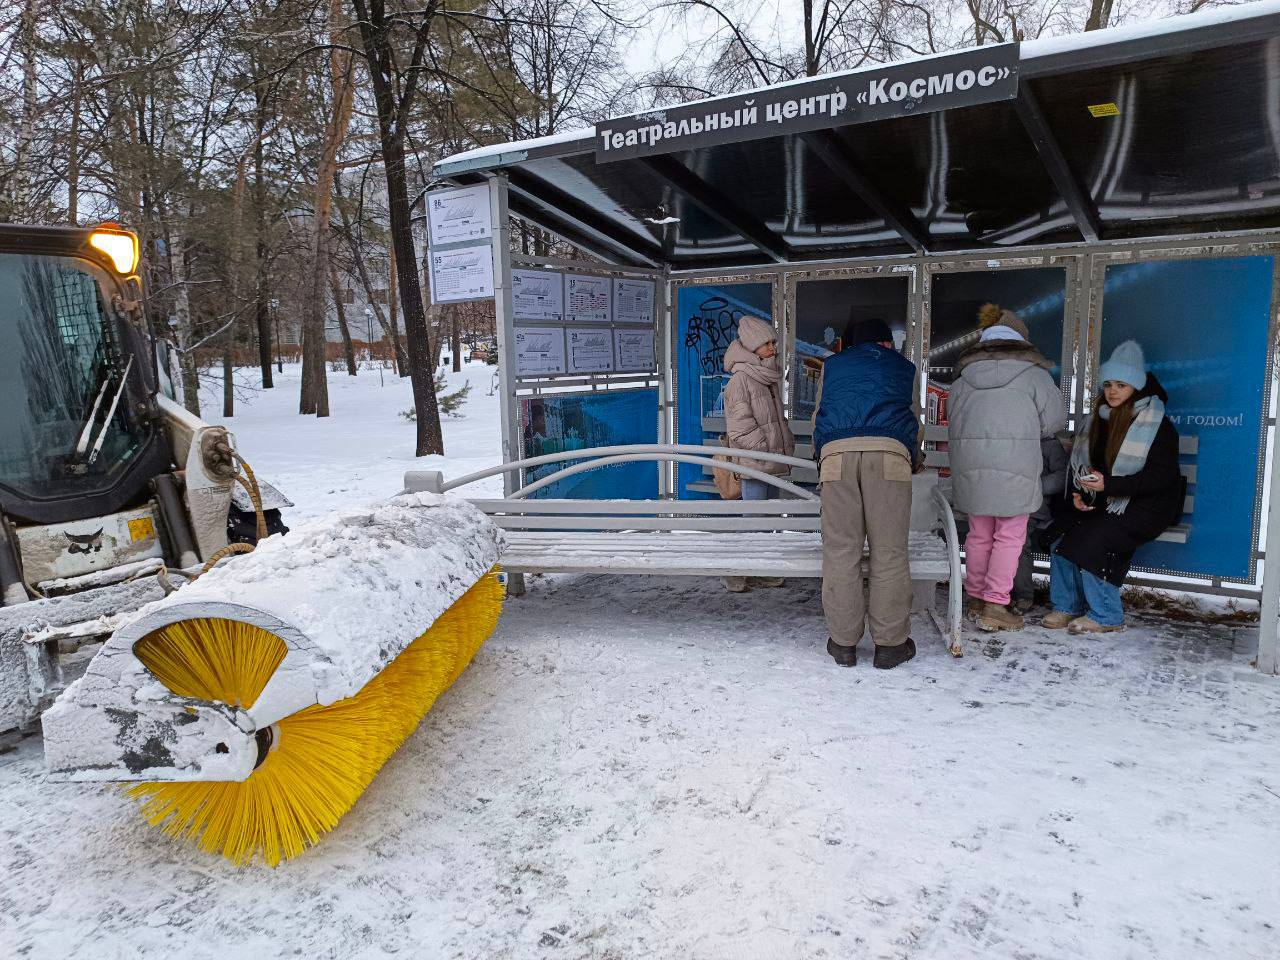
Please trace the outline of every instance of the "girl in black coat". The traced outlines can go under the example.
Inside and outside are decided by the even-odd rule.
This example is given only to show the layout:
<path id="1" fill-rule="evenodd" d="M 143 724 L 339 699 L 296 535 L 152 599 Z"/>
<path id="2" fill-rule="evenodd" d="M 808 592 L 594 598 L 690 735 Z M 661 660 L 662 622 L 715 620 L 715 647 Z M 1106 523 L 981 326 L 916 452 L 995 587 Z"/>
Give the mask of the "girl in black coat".
<path id="1" fill-rule="evenodd" d="M 1054 609 L 1041 623 L 1051 629 L 1069 627 L 1072 633 L 1108 632 L 1123 629 L 1124 619 L 1119 589 L 1128 573 L 1135 549 L 1159 536 L 1180 515 L 1183 489 L 1178 460 L 1179 434 L 1163 411 L 1168 396 L 1154 374 L 1148 373 L 1140 346 L 1131 341 L 1121 345 L 1098 372 L 1104 383 L 1086 431 L 1077 438 L 1068 484 L 1073 508 L 1065 518 L 1063 535 L 1051 554 L 1051 598 Z"/>

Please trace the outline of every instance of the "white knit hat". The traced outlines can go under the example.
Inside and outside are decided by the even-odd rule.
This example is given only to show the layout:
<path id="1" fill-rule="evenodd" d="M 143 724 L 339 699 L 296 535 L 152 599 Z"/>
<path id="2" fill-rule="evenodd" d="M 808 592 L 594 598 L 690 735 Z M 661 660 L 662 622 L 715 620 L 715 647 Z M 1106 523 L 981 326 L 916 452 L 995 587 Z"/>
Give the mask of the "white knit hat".
<path id="1" fill-rule="evenodd" d="M 1111 381 L 1121 382 L 1131 386 L 1136 390 L 1141 390 L 1147 383 L 1147 366 L 1142 348 L 1136 341 L 1128 340 L 1116 347 L 1110 358 L 1099 367 L 1099 378 L 1100 382 Z"/>

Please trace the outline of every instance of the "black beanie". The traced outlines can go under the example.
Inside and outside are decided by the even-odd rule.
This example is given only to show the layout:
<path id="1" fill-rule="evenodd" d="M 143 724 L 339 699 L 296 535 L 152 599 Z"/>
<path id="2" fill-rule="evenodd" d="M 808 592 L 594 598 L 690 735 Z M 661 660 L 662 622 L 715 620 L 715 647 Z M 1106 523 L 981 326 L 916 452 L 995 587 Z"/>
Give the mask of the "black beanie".
<path id="1" fill-rule="evenodd" d="M 851 316 L 845 328 L 842 340 L 845 348 L 868 342 L 893 342 L 893 334 L 885 321 L 879 318 L 865 319 L 858 319 Z"/>

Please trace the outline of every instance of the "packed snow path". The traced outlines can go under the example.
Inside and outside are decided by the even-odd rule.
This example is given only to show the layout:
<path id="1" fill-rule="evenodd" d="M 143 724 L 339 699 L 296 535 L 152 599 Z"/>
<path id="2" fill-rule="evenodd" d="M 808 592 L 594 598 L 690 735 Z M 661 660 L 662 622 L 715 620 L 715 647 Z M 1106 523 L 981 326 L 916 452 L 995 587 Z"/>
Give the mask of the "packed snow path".
<path id="1" fill-rule="evenodd" d="M 926 624 L 914 625 L 921 656 L 893 672 L 836 668 L 826 655 L 815 582 L 730 596 L 711 580 L 534 577 L 529 596 L 509 601 L 497 633 L 333 834 L 303 858 L 276 869 L 242 869 L 161 838 L 118 795 L 96 786 L 44 783 L 38 738 L 0 761 L 0 955 L 29 957 L 192 957 L 673 958 L 1092 958 L 1275 957 L 1280 870 L 1280 684 L 1259 679 L 1247 667 L 1248 630 L 1142 621 L 1125 635 L 1086 640 L 1034 629 L 996 640 L 972 639 L 965 659 L 952 660 Z"/>

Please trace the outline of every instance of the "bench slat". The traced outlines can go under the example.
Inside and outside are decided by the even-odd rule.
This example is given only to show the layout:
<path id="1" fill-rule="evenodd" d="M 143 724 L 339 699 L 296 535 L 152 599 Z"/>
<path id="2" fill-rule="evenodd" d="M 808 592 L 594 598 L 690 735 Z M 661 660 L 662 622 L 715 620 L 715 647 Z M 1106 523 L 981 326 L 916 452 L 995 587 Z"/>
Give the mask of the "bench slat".
<path id="1" fill-rule="evenodd" d="M 651 517 L 518 516 L 498 515 L 491 518 L 503 530 L 599 530 L 622 531 L 634 530 L 747 531 L 755 532 L 782 531 L 820 531 L 820 518 L 816 516 L 802 517 Z"/>
<path id="2" fill-rule="evenodd" d="M 752 501 L 624 500 L 594 501 L 551 499 L 495 499 L 487 500 L 478 499 L 469 501 L 488 514 L 557 514 L 587 516 L 640 515 L 692 515 L 752 514 L 771 516 L 782 515 L 817 516 L 820 510 L 820 502 L 795 499 L 776 499 Z"/>

